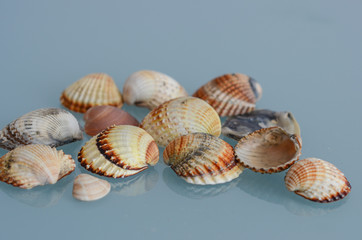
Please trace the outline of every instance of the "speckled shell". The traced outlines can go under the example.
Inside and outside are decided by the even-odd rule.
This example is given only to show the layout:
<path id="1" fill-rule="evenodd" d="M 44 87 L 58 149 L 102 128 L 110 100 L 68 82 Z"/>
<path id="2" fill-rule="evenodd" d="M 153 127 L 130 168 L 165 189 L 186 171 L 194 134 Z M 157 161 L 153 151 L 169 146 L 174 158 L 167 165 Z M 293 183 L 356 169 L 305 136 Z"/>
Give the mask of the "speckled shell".
<path id="1" fill-rule="evenodd" d="M 46 108 L 42 109 L 39 109 L 26 114 L 10 123 L 0 131 L 0 147 L 10 150 L 22 145 L 35 144 L 42 144 L 54 147 L 59 146 L 82 139 L 83 135 L 78 122 L 74 116 L 66 110 L 54 108 Z"/>
<path id="2" fill-rule="evenodd" d="M 87 110 L 87 111 L 84 115 L 85 124 L 84 129 L 88 135 L 93 136 L 97 134 L 107 128 L 113 125 L 128 125 L 139 126 L 139 122 L 131 115 L 125 111 L 113 106 L 96 106 Z"/>
<path id="3" fill-rule="evenodd" d="M 246 114 L 229 117 L 225 122 L 222 127 L 222 134 L 226 136 L 234 139 L 238 141 L 243 137 L 253 132 L 262 128 L 266 128 L 271 127 L 278 126 L 284 129 L 290 134 L 294 134 L 300 136 L 300 130 L 299 125 L 293 115 L 289 112 L 277 112 L 264 109 L 258 109 Z"/>
<path id="4" fill-rule="evenodd" d="M 80 174 L 75 178 L 73 186 L 73 192 L 72 190 L 73 197 L 79 200 L 84 201 L 92 201 L 100 199 L 104 197 L 109 193 L 111 189 L 111 185 L 107 181 L 100 179 L 97 178 L 88 174 Z"/>
<path id="5" fill-rule="evenodd" d="M 137 127 L 124 125 L 110 127 L 95 136 L 84 145 L 78 155 L 78 159 L 83 167 L 92 172 L 109 177 L 117 178 L 131 176 L 148 168 L 147 164 L 154 165 L 159 161 L 159 153 L 157 145 L 151 136 L 146 132 L 144 130 Z"/>
<path id="6" fill-rule="evenodd" d="M 94 73 L 86 76 L 77 81 L 64 90 L 61 96 L 60 100 L 63 105 L 67 108 L 73 111 L 83 113 L 87 111 L 90 107 L 101 105 L 109 105 L 119 107 L 123 105 L 122 97 L 115 83 L 112 78 L 108 75 L 103 73 Z"/>
<path id="7" fill-rule="evenodd" d="M 171 142 L 166 148 L 163 154 L 164 162 L 168 165 L 170 165 L 173 170 L 188 183 L 203 185 L 210 184 L 218 184 L 228 182 L 238 177 L 244 169 L 239 161 L 235 159 L 234 151 L 231 145 L 216 137 L 205 133 L 192 133 L 178 138 Z"/>
<path id="8" fill-rule="evenodd" d="M 180 98 L 174 99 L 164 103 L 149 113 L 143 120 L 140 127 L 146 130 L 155 140 L 159 146 L 165 146 L 174 139 L 180 136 L 195 132 L 204 132 L 218 137 L 221 132 L 221 124 L 219 116 L 211 106 L 201 99 L 192 97 L 182 97 Z"/>
<path id="9" fill-rule="evenodd" d="M 238 73 L 233 74 L 226 74 L 222 76 L 216 78 L 210 81 L 198 89 L 193 95 L 204 100 L 212 106 L 220 116 L 232 116 L 246 113 L 251 111 L 255 108 L 255 104 L 261 97 L 262 93 L 262 89 L 259 83 L 258 83 L 252 78 L 246 75 Z"/>
<path id="10" fill-rule="evenodd" d="M 74 161 L 69 154 L 67 155 L 60 151 L 45 145 L 35 144 L 33 145 L 21 146 L 9 152 L 0 158 L 0 180 L 7 183 L 21 188 L 30 189 L 36 186 L 55 183 L 60 179 L 74 171 L 75 167 Z"/>
<path id="11" fill-rule="evenodd" d="M 271 173 L 283 171 L 291 166 L 294 162 L 298 160 L 301 153 L 301 146 L 299 136 L 291 135 L 281 128 L 277 127 L 273 127 L 269 128 L 264 128 L 256 131 L 242 138 L 235 147 L 236 158 L 246 167 L 256 172 L 265 173 Z"/>
<path id="12" fill-rule="evenodd" d="M 152 110 L 157 107 L 161 104 L 169 100 L 180 97 L 188 96 L 186 90 L 175 80 L 169 76 L 165 74 L 159 72 L 147 70 L 143 70 L 134 73 L 128 77 L 124 85 L 123 90 L 123 94 L 124 100 L 127 104 L 131 105 L 135 105 L 148 108 Z"/>
<path id="13" fill-rule="evenodd" d="M 313 201 L 325 203 L 339 200 L 345 197 L 351 190 L 351 186 L 343 173 L 332 164 L 323 160 L 315 158 L 308 158 L 299 161 L 290 168 L 285 177 L 285 183 L 286 187 L 289 191 L 293 191 L 297 194 L 305 198 Z"/>

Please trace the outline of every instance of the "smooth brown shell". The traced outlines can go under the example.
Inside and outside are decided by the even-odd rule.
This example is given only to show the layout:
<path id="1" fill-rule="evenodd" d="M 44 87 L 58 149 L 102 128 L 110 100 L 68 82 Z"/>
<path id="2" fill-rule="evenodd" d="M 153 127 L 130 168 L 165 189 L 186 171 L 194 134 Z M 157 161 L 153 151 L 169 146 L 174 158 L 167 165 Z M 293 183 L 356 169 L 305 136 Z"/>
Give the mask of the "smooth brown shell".
<path id="1" fill-rule="evenodd" d="M 343 173 L 332 164 L 323 160 L 315 158 L 308 158 L 299 161 L 290 168 L 285 177 L 285 183 L 286 187 L 289 191 L 293 191 L 297 194 L 309 200 L 323 203 L 336 201 L 342 199 L 349 194 L 351 190 L 351 186 Z"/>
<path id="2" fill-rule="evenodd" d="M 73 192 L 72 190 L 73 197 L 79 200 L 84 201 L 92 201 L 100 199 L 104 197 L 109 193 L 111 189 L 111 184 L 106 181 L 95 177 L 88 174 L 80 174 L 75 178 L 73 186 Z"/>
<path id="3" fill-rule="evenodd" d="M 226 74 L 222 76 L 216 78 L 210 81 L 198 89 L 193 95 L 195 97 L 201 98 L 212 106 L 220 116 L 234 116 L 239 114 L 243 114 L 251 111 L 255 108 L 255 104 L 261 97 L 262 93 L 262 89 L 259 83 L 258 83 L 252 78 L 246 75 L 238 73 L 233 74 Z"/>
<path id="4" fill-rule="evenodd" d="M 128 125 L 139 126 L 139 121 L 131 115 L 125 111 L 113 106 L 95 106 L 87 110 L 87 111 L 84 115 L 85 124 L 84 129 L 87 134 L 91 136 L 94 136 L 108 127 L 115 125 Z"/>

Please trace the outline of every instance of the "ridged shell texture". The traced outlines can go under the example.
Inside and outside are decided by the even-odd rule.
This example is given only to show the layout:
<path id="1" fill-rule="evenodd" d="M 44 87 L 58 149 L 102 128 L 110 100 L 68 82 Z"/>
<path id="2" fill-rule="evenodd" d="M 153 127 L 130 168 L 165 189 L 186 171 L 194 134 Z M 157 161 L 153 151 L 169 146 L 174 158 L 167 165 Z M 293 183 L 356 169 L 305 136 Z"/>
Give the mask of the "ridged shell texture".
<path id="1" fill-rule="evenodd" d="M 79 200 L 84 201 L 94 201 L 100 199 L 104 197 L 109 193 L 111 189 L 111 184 L 106 181 L 95 177 L 88 174 L 80 174 L 75 178 L 73 186 L 73 192 L 72 190 L 73 197 Z"/>

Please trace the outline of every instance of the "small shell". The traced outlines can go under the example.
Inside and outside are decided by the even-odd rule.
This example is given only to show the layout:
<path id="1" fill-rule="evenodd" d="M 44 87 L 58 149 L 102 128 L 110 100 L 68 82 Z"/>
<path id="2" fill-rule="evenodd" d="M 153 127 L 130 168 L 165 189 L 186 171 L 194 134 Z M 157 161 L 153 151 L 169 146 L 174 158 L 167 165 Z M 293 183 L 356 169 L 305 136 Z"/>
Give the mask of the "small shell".
<path id="1" fill-rule="evenodd" d="M 290 168 L 285 177 L 285 181 L 286 187 L 289 191 L 293 191 L 297 194 L 307 199 L 318 202 L 323 202 L 323 203 L 336 201 L 341 199 L 348 195 L 351 190 L 351 186 L 343 173 L 332 164 L 323 160 L 315 158 L 308 158 L 299 161 Z"/>
<path id="2" fill-rule="evenodd" d="M 197 90 L 193 95 L 204 100 L 212 106 L 220 116 L 232 116 L 246 113 L 251 111 L 255 108 L 255 104 L 261 97 L 262 93 L 262 89 L 259 83 L 258 83 L 252 78 L 248 76 L 243 74 L 236 73 L 234 74 L 227 74 L 216 78 L 210 81 Z"/>
<path id="3" fill-rule="evenodd" d="M 97 134 L 107 128 L 113 125 L 128 125 L 139 126 L 139 122 L 133 116 L 126 112 L 116 107 L 110 106 L 96 106 L 89 109 L 84 115 L 85 124 L 84 129 L 88 135 L 93 136 Z"/>
<path id="4" fill-rule="evenodd" d="M 146 130 L 155 140 L 159 146 L 165 146 L 174 139 L 180 136 L 195 132 L 204 132 L 218 137 L 221 132 L 221 124 L 219 116 L 211 106 L 201 99 L 192 97 L 182 97 L 180 98 L 174 99 L 164 103 L 149 113 L 142 122 L 140 127 Z"/>
<path id="5" fill-rule="evenodd" d="M 97 178 L 88 174 L 80 174 L 75 178 L 73 186 L 73 191 L 72 193 L 74 198 L 75 198 L 82 201 L 92 201 L 100 199 L 107 195 L 110 191 L 111 189 L 111 185 L 107 181 L 100 179 Z"/>
<path id="6" fill-rule="evenodd" d="M 148 168 L 147 164 L 154 165 L 159 161 L 159 155 L 158 148 L 152 137 L 142 129 L 133 126 L 123 125 L 110 127 L 92 138 L 84 145 L 78 155 L 78 159 L 83 167 L 92 172 L 109 177 L 117 178 L 131 176 Z"/>
<path id="7" fill-rule="evenodd" d="M 39 185 L 52 184 L 56 183 L 60 179 L 74 171 L 75 167 L 74 161 L 70 155 L 65 155 L 62 151 L 58 151 L 54 148 L 44 145 L 37 144 L 31 145 L 21 146 L 9 152 L 0 158 L 0 180 L 9 184 L 22 188 L 29 189 Z"/>
<path id="8" fill-rule="evenodd" d="M 294 162 L 298 160 L 301 153 L 301 146 L 299 137 L 289 134 L 281 128 L 277 127 L 273 127 L 269 128 L 264 128 L 256 131 L 242 138 L 235 147 L 236 158 L 239 159 L 243 166 L 249 168 L 255 172 L 268 173 L 280 172 L 290 167 Z"/>
<path id="9" fill-rule="evenodd" d="M 163 154 L 164 162 L 168 165 L 170 165 L 173 170 L 188 183 L 203 185 L 208 184 L 218 184 L 228 182 L 238 177 L 242 173 L 243 169 L 242 164 L 235 159 L 234 151 L 231 145 L 220 139 L 211 135 L 203 133 L 193 133 L 178 138 L 171 142 L 166 148 Z"/>
<path id="10" fill-rule="evenodd" d="M 64 90 L 60 99 L 61 102 L 64 106 L 73 111 L 83 113 L 87 111 L 90 107 L 101 105 L 109 105 L 119 107 L 123 106 L 122 97 L 115 83 L 112 78 L 108 75 L 103 73 L 94 73 L 86 76 L 77 81 Z"/>
<path id="11" fill-rule="evenodd" d="M 263 109 L 259 109 L 243 115 L 239 115 L 228 118 L 222 127 L 222 134 L 226 136 L 234 139 L 238 141 L 243 137 L 259 129 L 277 126 L 281 127 L 285 130 L 290 134 L 294 134 L 300 136 L 300 130 L 299 125 L 292 114 L 289 112 L 276 112 L 268 110 Z"/>
<path id="12" fill-rule="evenodd" d="M 66 110 L 54 108 L 46 108 L 42 109 L 39 109 L 26 114 L 10 123 L 0 131 L 0 147 L 10 150 L 22 145 L 35 144 L 42 144 L 54 147 L 59 146 L 82 139 L 83 135 L 78 122 L 74 116 Z"/>
<path id="13" fill-rule="evenodd" d="M 129 76 L 124 85 L 123 90 L 123 94 L 124 100 L 127 104 L 131 105 L 135 105 L 148 108 L 152 110 L 157 107 L 161 104 L 169 100 L 180 97 L 188 96 L 186 90 L 175 80 L 169 76 L 165 74 L 159 72 L 147 70 L 143 70 L 134 73 L 130 76 Z"/>

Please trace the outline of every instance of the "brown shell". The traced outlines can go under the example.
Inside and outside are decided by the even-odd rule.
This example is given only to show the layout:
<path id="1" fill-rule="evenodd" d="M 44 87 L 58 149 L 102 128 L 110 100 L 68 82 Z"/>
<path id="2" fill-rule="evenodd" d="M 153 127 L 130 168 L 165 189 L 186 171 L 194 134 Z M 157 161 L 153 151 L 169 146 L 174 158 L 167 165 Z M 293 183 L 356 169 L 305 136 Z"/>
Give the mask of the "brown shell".
<path id="1" fill-rule="evenodd" d="M 256 172 L 265 173 L 271 173 L 283 171 L 291 166 L 294 162 L 298 160 L 301 153 L 301 144 L 298 136 L 288 134 L 286 131 L 279 127 L 271 127 L 269 128 L 265 128 L 255 131 L 244 137 L 239 141 L 235 147 L 236 156 L 244 166 Z"/>
<path id="2" fill-rule="evenodd" d="M 87 111 L 84 115 L 85 124 L 84 129 L 87 134 L 91 136 L 97 135 L 100 132 L 109 127 L 113 125 L 128 125 L 139 126 L 139 122 L 131 115 L 125 111 L 113 106 L 95 106 L 87 110 Z"/>
<path id="3" fill-rule="evenodd" d="M 100 199 L 107 195 L 109 193 L 111 189 L 111 185 L 107 181 L 100 179 L 97 178 L 88 174 L 80 174 L 75 178 L 73 186 L 73 192 L 72 190 L 73 197 L 79 200 L 84 201 L 92 201 Z"/>
<path id="4" fill-rule="evenodd" d="M 234 151 L 231 145 L 216 137 L 205 133 L 192 133 L 181 137 L 180 137 L 171 142 L 166 148 L 163 154 L 164 162 L 168 165 L 181 177 L 186 181 L 193 184 L 198 184 L 202 185 L 207 184 L 218 184 L 228 182 L 238 177 L 244 169 L 238 160 L 235 159 Z"/>
<path id="5" fill-rule="evenodd" d="M 77 81 L 64 90 L 61 96 L 60 100 L 63 105 L 67 108 L 73 111 L 83 113 L 87 111 L 90 107 L 101 105 L 109 105 L 117 107 L 121 107 L 123 104 L 122 97 L 113 79 L 109 75 L 102 73 L 94 73 L 86 76 Z"/>
<path id="6" fill-rule="evenodd" d="M 289 191 L 293 191 L 297 194 L 307 199 L 314 201 L 323 203 L 336 201 L 341 199 L 348 195 L 351 190 L 351 186 L 343 173 L 332 164 L 323 160 L 315 158 L 309 158 L 298 161 L 290 168 L 285 177 L 285 181 L 286 187 Z"/>
<path id="7" fill-rule="evenodd" d="M 262 89 L 259 83 L 258 83 L 252 78 L 246 75 L 238 73 L 233 74 L 226 74 L 222 76 L 216 78 L 210 81 L 198 89 L 193 95 L 195 97 L 201 98 L 212 106 L 220 116 L 234 116 L 239 114 L 243 114 L 251 111 L 255 108 L 255 104 L 261 97 L 262 93 Z"/>

